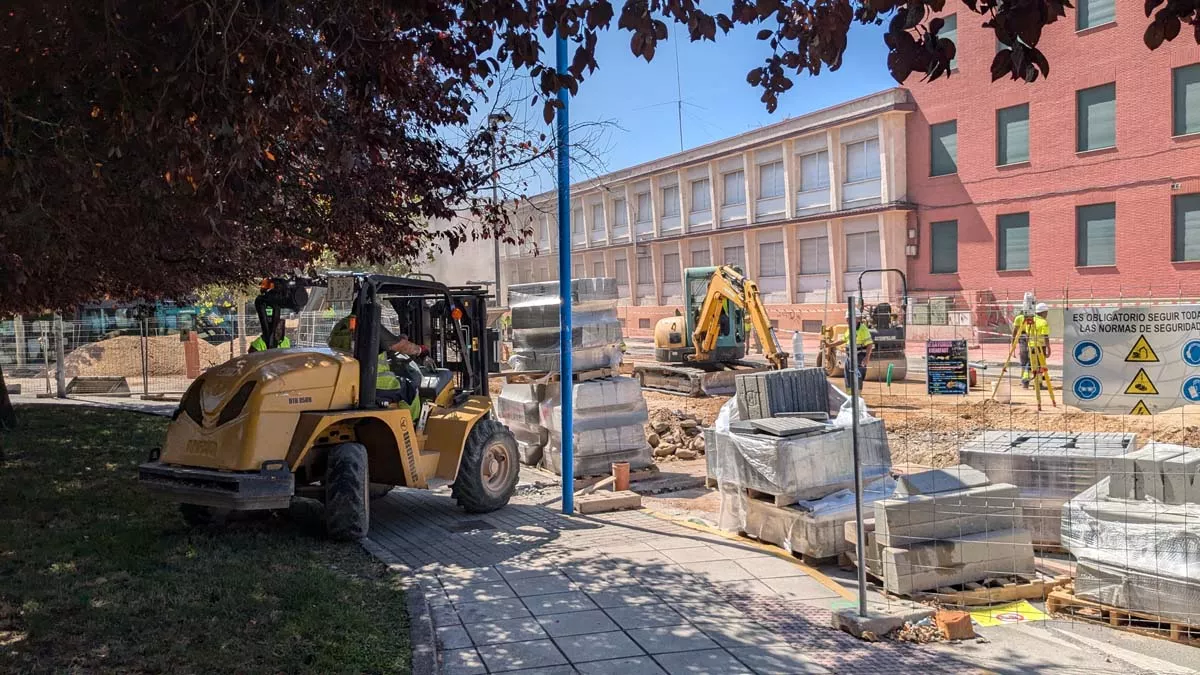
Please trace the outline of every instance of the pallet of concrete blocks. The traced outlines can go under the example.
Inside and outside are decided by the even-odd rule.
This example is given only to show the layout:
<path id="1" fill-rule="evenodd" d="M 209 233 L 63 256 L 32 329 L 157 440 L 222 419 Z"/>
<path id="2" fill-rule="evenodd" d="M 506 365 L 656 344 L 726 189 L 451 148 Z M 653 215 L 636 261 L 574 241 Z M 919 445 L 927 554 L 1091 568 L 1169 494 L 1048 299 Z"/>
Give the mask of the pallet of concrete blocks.
<path id="1" fill-rule="evenodd" d="M 1023 525 L 1020 492 L 1015 485 L 1003 483 L 992 484 L 982 472 L 960 465 L 899 477 L 893 497 L 874 502 L 874 541 L 878 544 L 879 568 L 885 590 L 897 595 L 910 596 L 925 591 L 998 577 L 1032 577 L 1035 572 L 1031 533 Z"/>
<path id="2" fill-rule="evenodd" d="M 1195 469 L 1194 460 L 1171 462 L 1196 450 L 1152 443 L 1142 449 L 1150 452 L 1126 458 L 1135 468 L 1140 461 L 1143 471 L 1132 475 L 1118 464 L 1113 473 L 1066 503 L 1062 520 L 1063 543 L 1077 560 L 1074 597 L 1108 606 L 1155 617 L 1166 623 L 1200 628 L 1200 557 L 1197 553 L 1197 543 L 1200 539 L 1200 505 L 1194 501 L 1179 503 L 1164 503 L 1146 495 L 1147 487 L 1138 483 L 1153 483 L 1165 472 L 1190 464 Z M 1140 489 L 1142 497 L 1134 496 Z"/>
<path id="3" fill-rule="evenodd" d="M 1035 547 L 1058 549 L 1061 545 L 1061 525 L 1063 504 L 1110 473 L 1112 465 L 1136 447 L 1136 435 L 1131 433 L 1022 431 L 984 431 L 959 449 L 959 461 L 981 471 L 994 483 L 1012 483 L 1020 489 L 1026 527 L 1031 531 Z"/>
<path id="4" fill-rule="evenodd" d="M 830 386 L 822 368 L 790 368 L 785 370 L 756 372 L 739 375 L 735 378 L 736 397 L 740 420 L 749 420 L 773 418 L 783 413 L 817 411 L 830 412 Z"/>
<path id="5" fill-rule="evenodd" d="M 512 321 L 512 353 L 508 366 L 515 371 L 555 371 L 559 370 L 560 310 L 559 285 L 556 281 L 512 285 L 509 289 L 508 298 Z M 576 371 L 591 370 L 619 365 L 622 333 L 617 313 L 617 287 L 615 278 L 588 278 L 571 280 L 573 367 Z"/>
<path id="6" fill-rule="evenodd" d="M 573 426 L 574 474 L 578 477 L 610 473 L 613 462 L 629 462 L 631 470 L 646 468 L 653 463 L 651 449 L 646 439 L 644 426 L 648 419 L 648 409 L 638 380 L 626 377 L 611 377 L 573 384 Z M 562 475 L 561 447 L 563 435 L 560 397 L 557 386 L 547 385 L 548 396 L 540 405 L 541 425 L 549 431 L 541 466 Z"/>
<path id="7" fill-rule="evenodd" d="M 535 383 L 509 383 L 504 386 L 496 400 L 495 414 L 513 433 L 517 442 L 520 463 L 528 465 L 536 465 L 542 461 L 544 448 L 549 438 L 548 430 L 541 423 L 541 405 L 547 385 Z"/>

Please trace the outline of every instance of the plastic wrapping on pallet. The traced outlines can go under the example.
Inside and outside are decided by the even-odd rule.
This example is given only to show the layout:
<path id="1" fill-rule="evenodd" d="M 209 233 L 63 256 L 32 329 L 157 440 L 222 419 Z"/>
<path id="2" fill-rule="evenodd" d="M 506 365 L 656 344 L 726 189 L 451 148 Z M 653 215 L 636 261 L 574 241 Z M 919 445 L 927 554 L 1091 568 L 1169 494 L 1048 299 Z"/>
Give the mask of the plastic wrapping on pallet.
<path id="1" fill-rule="evenodd" d="M 760 541 L 777 545 L 791 553 L 816 558 L 828 558 L 852 549 L 844 535 L 845 522 L 855 519 L 855 498 L 853 489 L 844 489 L 817 500 L 806 501 L 780 508 L 766 501 L 751 499 L 744 502 L 745 509 L 733 507 L 734 501 L 722 499 L 719 526 L 728 531 L 742 532 Z M 867 483 L 864 487 L 864 505 L 889 497 L 895 488 L 895 481 L 888 475 Z"/>
<path id="2" fill-rule="evenodd" d="M 573 317 L 572 336 L 572 346 L 576 349 L 589 347 L 620 344 L 622 335 L 620 322 L 614 309 L 609 316 L 601 316 L 592 321 L 575 323 L 577 318 Z M 550 350 L 558 351 L 560 336 L 559 326 L 554 327 L 513 329 L 512 334 L 512 346 L 517 351 Z M 601 314 L 607 315 L 608 311 Z"/>
<path id="3" fill-rule="evenodd" d="M 1200 503 L 1165 504 L 1151 500 L 1135 500 L 1110 496 L 1110 479 L 1106 478 L 1066 503 L 1062 518 L 1062 541 L 1078 561 L 1075 593 L 1078 597 L 1133 611 L 1142 612 L 1178 622 L 1200 623 Z"/>
<path id="4" fill-rule="evenodd" d="M 605 308 L 604 303 L 617 300 L 618 296 L 616 279 L 609 277 L 572 279 L 571 284 L 572 309 L 582 311 Z M 556 279 L 550 281 L 515 284 L 508 287 L 508 303 L 511 308 L 520 308 L 551 305 L 556 307 L 559 303 L 559 283 Z"/>
<path id="5" fill-rule="evenodd" d="M 560 364 L 559 341 L 559 285 L 556 281 L 512 285 L 508 295 L 512 318 L 512 351 L 508 364 L 511 369 L 519 371 L 557 371 Z M 622 332 L 616 309 L 618 299 L 616 281 L 612 278 L 588 278 L 572 280 L 572 345 L 573 367 L 578 371 L 612 367 L 620 365 L 621 353 L 618 346 L 622 341 Z"/>
<path id="6" fill-rule="evenodd" d="M 540 421 L 540 400 L 539 391 L 544 385 L 521 383 L 510 383 L 503 386 L 500 394 L 496 399 L 496 415 L 507 424 L 520 423 L 528 425 L 538 425 Z"/>
<path id="7" fill-rule="evenodd" d="M 622 353 L 615 344 L 572 349 L 573 370 L 577 372 L 582 371 L 617 367 L 621 364 Z M 514 351 L 508 362 L 510 369 L 517 371 L 546 371 L 557 372 L 560 364 L 560 352 L 556 349 L 530 351 Z"/>
<path id="8" fill-rule="evenodd" d="M 628 462 L 632 471 L 647 467 L 653 463 L 650 446 L 646 443 L 644 428 L 641 424 L 627 426 L 585 430 L 576 430 L 573 435 L 574 447 L 574 475 L 578 477 L 611 473 L 612 462 Z M 562 475 L 561 444 L 562 436 L 560 431 L 550 431 L 549 441 L 545 449 L 541 465 L 557 474 Z"/>

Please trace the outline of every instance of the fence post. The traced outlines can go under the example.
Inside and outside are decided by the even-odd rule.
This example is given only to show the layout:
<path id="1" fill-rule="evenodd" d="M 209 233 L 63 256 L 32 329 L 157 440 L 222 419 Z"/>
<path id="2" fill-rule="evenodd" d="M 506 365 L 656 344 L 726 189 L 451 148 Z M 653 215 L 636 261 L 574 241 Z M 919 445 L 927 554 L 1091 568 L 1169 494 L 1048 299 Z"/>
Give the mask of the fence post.
<path id="1" fill-rule="evenodd" d="M 867 617 L 866 582 L 866 564 L 865 559 L 866 543 L 863 509 L 863 499 L 864 485 L 859 444 L 859 413 L 860 375 L 858 371 L 857 347 L 856 340 L 857 319 L 854 298 L 848 301 L 848 306 L 847 365 L 850 387 L 850 400 L 852 416 L 851 434 L 855 479 L 855 504 L 857 547 L 857 572 L 859 616 Z"/>
<path id="2" fill-rule="evenodd" d="M 60 314 L 56 313 L 54 315 L 56 346 L 56 376 L 57 398 L 66 398 L 65 383 L 65 332 L 62 318 Z"/>
<path id="3" fill-rule="evenodd" d="M 246 315 L 245 310 L 248 300 L 246 296 L 239 296 L 237 301 L 236 328 L 239 342 L 238 353 L 243 354 L 247 353 L 246 336 Z"/>
<path id="4" fill-rule="evenodd" d="M 24 321 L 22 315 L 17 315 L 13 318 L 15 346 L 15 365 L 19 367 L 25 366 L 26 356 L 26 346 L 24 325 Z"/>
<path id="5" fill-rule="evenodd" d="M 142 394 L 144 399 L 149 394 L 148 387 L 149 361 L 149 319 L 143 318 L 140 323 L 141 331 L 141 346 L 140 353 L 142 381 Z"/>

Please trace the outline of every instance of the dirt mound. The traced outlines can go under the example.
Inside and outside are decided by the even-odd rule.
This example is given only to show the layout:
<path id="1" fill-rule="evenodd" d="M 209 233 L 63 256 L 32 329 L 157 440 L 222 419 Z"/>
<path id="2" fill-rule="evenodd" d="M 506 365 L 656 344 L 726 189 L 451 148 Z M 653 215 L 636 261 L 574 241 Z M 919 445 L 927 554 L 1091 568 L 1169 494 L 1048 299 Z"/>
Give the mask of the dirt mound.
<path id="1" fill-rule="evenodd" d="M 695 415 L 681 411 L 660 408 L 650 410 L 648 421 L 645 426 L 647 441 L 651 446 L 656 461 L 690 460 L 704 455 L 706 450 L 701 420 Z"/>
<path id="2" fill-rule="evenodd" d="M 119 336 L 78 347 L 65 357 L 65 371 L 67 377 L 84 376 L 124 376 L 129 378 L 142 377 L 142 338 L 138 336 Z M 177 336 L 158 336 L 146 338 L 149 376 L 186 376 L 185 345 Z M 198 344 L 200 368 L 203 370 L 226 361 L 230 358 L 229 345 L 219 347 L 202 340 Z"/>

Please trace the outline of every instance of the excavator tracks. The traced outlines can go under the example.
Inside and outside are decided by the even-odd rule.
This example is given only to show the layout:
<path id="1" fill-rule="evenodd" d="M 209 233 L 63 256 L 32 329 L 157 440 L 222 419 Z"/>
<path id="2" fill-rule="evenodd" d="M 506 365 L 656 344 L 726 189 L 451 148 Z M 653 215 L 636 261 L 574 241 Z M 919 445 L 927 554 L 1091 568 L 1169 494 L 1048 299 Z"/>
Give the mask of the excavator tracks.
<path id="1" fill-rule="evenodd" d="M 732 395 L 735 391 L 735 379 L 737 375 L 770 370 L 771 366 L 767 364 L 744 361 L 732 361 L 703 367 L 693 366 L 676 366 L 659 363 L 643 363 L 635 364 L 633 369 L 634 375 L 640 381 L 642 388 L 681 396 L 702 397 L 721 395 Z"/>

